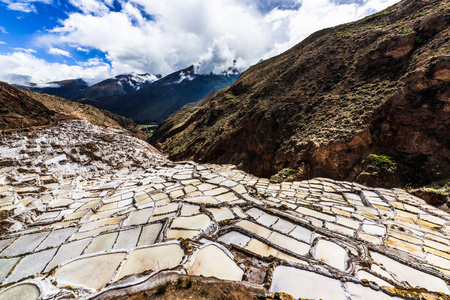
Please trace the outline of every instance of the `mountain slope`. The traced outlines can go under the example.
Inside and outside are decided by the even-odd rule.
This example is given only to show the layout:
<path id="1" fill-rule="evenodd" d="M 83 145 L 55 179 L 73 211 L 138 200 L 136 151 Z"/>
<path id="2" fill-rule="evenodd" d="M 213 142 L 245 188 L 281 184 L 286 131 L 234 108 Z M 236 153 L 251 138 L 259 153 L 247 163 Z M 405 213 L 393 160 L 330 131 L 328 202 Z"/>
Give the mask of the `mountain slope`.
<path id="1" fill-rule="evenodd" d="M 277 179 L 294 178 L 304 179 L 319 176 L 360 181 L 370 185 L 377 180 L 375 175 L 383 177 L 382 185 L 396 185 L 423 180 L 428 181 L 450 177 L 450 105 L 449 100 L 450 62 L 449 3 L 445 1 L 407 0 L 360 21 L 317 32 L 286 52 L 250 68 L 230 87 L 221 91 L 205 103 L 177 112 L 161 125 L 150 140 L 173 159 L 193 159 L 201 162 L 230 163 L 259 176 L 270 176 L 279 172 Z M 365 159 L 370 153 L 393 158 L 398 174 L 392 178 L 389 170 L 374 170 L 373 165 Z"/>
<path id="2" fill-rule="evenodd" d="M 44 105 L 28 96 L 23 92 L 12 86 L 2 82 L 0 82 L 0 130 L 29 127 L 34 126 L 40 126 L 49 124 L 53 113 Z"/>
<path id="3" fill-rule="evenodd" d="M 133 93 L 121 96 L 111 97 L 105 97 L 93 99 L 84 99 L 80 102 L 95 106 L 145 123 L 150 122 L 159 122 L 165 119 L 172 113 L 187 103 L 198 101 L 213 91 L 227 87 L 237 79 L 238 74 L 228 75 L 201 75 L 195 74 L 193 66 L 186 69 L 173 73 Z"/>
<path id="4" fill-rule="evenodd" d="M 0 130 L 27 128 L 29 127 L 49 125 L 59 120 L 66 119 L 79 119 L 86 120 L 95 125 L 124 130 L 129 132 L 133 135 L 144 140 L 147 138 L 147 135 L 140 131 L 132 120 L 91 106 L 70 101 L 56 96 L 21 90 L 5 83 L 0 82 Z"/>
<path id="5" fill-rule="evenodd" d="M 107 79 L 96 84 L 71 98 L 71 100 L 79 100 L 85 98 L 94 98 L 110 96 L 123 95 L 134 92 L 148 85 L 161 78 L 161 75 L 152 75 L 145 73 L 147 74 L 124 74 L 116 76 L 112 78 Z"/>

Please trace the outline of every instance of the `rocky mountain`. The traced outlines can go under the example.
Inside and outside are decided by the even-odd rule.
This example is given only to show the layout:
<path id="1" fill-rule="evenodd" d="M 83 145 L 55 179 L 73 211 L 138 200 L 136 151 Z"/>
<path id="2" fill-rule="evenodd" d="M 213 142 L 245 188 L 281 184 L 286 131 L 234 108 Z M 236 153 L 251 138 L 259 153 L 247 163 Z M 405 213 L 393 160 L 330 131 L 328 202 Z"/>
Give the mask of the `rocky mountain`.
<path id="1" fill-rule="evenodd" d="M 198 101 L 213 91 L 227 87 L 231 84 L 238 78 L 239 74 L 233 71 L 229 74 L 217 75 L 212 74 L 206 75 L 196 74 L 194 67 L 192 66 L 183 70 L 175 72 L 133 93 L 120 96 L 95 98 L 96 99 L 83 99 L 78 101 L 88 104 L 131 118 L 142 123 L 157 122 L 161 122 L 171 114 L 186 104 Z"/>
<path id="2" fill-rule="evenodd" d="M 77 119 L 86 120 L 93 124 L 100 126 L 124 130 L 129 132 L 135 136 L 145 140 L 147 135 L 140 131 L 132 120 L 85 104 L 73 102 L 56 96 L 34 92 L 21 90 L 5 83 L 0 82 L 0 130 L 18 129 L 39 126 L 49 126 L 61 120 L 72 119 Z"/>
<path id="3" fill-rule="evenodd" d="M 255 65 L 241 75 L 235 83 L 196 105 L 191 105 L 175 113 L 162 123 L 150 140 L 172 159 L 203 162 L 236 164 L 239 168 L 259 176 L 272 176 L 276 180 L 308 179 L 317 176 L 356 181 L 366 184 L 386 187 L 424 184 L 450 177 L 450 5 L 448 1 L 426 0 L 404 0 L 388 9 L 356 22 L 322 30 L 313 34 L 285 53 Z"/>
<path id="4" fill-rule="evenodd" d="M 69 99 L 77 101 L 84 99 L 89 98 L 105 97 L 110 96 L 123 95 L 134 92 L 160 79 L 161 75 L 159 74 L 155 75 L 153 74 L 151 75 L 147 73 L 143 74 L 135 74 L 133 73 L 129 74 L 124 74 L 113 77 L 100 82 L 92 86 L 78 94 Z"/>
<path id="5" fill-rule="evenodd" d="M 31 85 L 32 86 L 18 86 L 22 89 L 28 90 L 30 91 L 53 95 L 67 99 L 69 99 L 75 96 L 89 88 L 89 86 L 87 82 L 80 78 L 78 79 L 72 79 L 59 81 L 49 82 L 50 86 L 46 87 L 39 87 Z"/>

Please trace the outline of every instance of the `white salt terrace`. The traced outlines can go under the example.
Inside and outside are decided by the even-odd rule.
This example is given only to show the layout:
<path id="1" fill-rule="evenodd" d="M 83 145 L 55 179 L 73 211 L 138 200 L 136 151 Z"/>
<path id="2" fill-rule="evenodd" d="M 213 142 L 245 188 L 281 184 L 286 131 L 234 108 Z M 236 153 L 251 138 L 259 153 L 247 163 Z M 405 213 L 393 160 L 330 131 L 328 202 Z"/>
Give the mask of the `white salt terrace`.
<path id="1" fill-rule="evenodd" d="M 368 188 L 351 182 L 339 182 L 322 178 L 299 182 L 274 183 L 239 171 L 233 166 L 201 165 L 190 162 L 171 163 L 147 144 L 118 131 L 109 131 L 82 121 L 67 121 L 52 128 L 0 137 L 0 299 L 43 299 L 107 297 L 109 292 L 136 286 L 163 274 L 215 277 L 222 280 L 240 281 L 248 286 L 258 287 L 262 297 L 269 297 L 271 292 L 288 292 L 296 298 L 329 299 L 449 299 L 450 261 L 450 215 L 399 189 L 390 190 Z"/>

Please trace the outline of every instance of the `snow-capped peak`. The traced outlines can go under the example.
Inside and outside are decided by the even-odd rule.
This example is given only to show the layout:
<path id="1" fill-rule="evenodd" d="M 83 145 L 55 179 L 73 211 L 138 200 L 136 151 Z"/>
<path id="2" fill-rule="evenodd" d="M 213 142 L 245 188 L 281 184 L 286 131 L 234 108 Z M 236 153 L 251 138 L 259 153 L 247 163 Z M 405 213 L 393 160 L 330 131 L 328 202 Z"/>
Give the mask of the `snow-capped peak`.
<path id="1" fill-rule="evenodd" d="M 160 74 L 151 74 L 147 73 L 143 74 L 129 73 L 131 74 L 125 74 L 117 75 L 115 78 L 120 85 L 124 87 L 127 86 L 133 88 L 134 90 L 138 90 L 144 86 L 146 86 L 158 80 L 162 77 Z"/>

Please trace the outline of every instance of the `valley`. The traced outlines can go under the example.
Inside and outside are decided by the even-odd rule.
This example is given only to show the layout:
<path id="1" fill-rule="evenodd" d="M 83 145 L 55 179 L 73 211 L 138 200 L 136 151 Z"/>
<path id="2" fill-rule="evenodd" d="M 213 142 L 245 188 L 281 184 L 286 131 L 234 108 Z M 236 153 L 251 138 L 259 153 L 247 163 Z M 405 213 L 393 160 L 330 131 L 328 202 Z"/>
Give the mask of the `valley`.
<path id="1" fill-rule="evenodd" d="M 172 2 L 95 2 L 70 3 L 73 7 L 30 2 L 19 7 L 36 17 L 54 9 L 59 28 L 48 24 L 26 43 L 47 45 L 39 50 L 12 47 L 3 36 L 18 33 L 0 25 L 0 75 L 29 85 L 0 83 L 0 300 L 125 299 L 171 299 L 270 300 L 321 299 L 330 300 L 403 299 L 450 300 L 450 2 L 439 0 L 398 0 L 382 11 L 379 1 L 308 2 L 227 3 L 225 10 L 220 1 L 198 2 L 194 12 L 181 2 L 175 7 Z M 316 31 L 295 45 L 285 46 L 304 31 L 295 22 L 305 25 L 331 7 L 337 10 L 327 18 L 350 14 L 367 16 L 360 20 Z M 5 64 L 6 55 L 28 61 L 38 54 L 39 73 L 25 65 Z M 81 27 L 74 26 L 80 18 L 95 36 L 83 37 Z M 0 12 L 8 9 L 8 16 L 20 6 L 0 2 Z M 50 71 L 79 78 L 55 80 Z M 165 24 L 168 13 L 177 8 L 176 18 Z M 67 42 L 75 33 L 81 44 Z M 100 39 L 101 47 L 84 45 Z M 235 5 L 246 7 L 245 14 L 240 14 Z M 1 54 L 7 46 L 14 54 Z M 134 38 L 139 31 L 145 38 Z M 258 35 L 259 25 L 265 34 Z"/>

